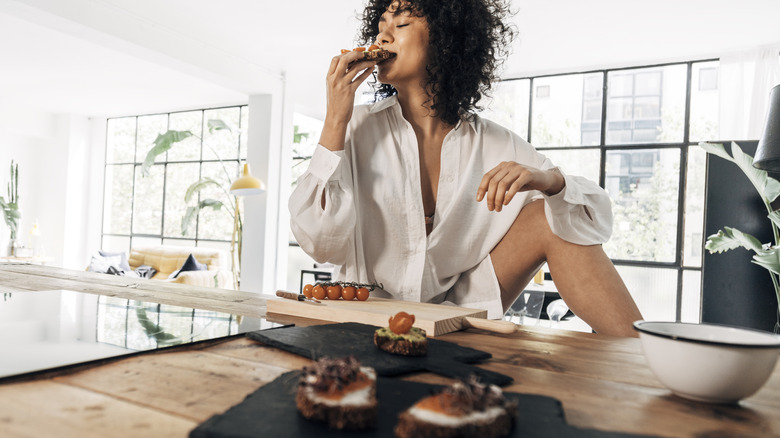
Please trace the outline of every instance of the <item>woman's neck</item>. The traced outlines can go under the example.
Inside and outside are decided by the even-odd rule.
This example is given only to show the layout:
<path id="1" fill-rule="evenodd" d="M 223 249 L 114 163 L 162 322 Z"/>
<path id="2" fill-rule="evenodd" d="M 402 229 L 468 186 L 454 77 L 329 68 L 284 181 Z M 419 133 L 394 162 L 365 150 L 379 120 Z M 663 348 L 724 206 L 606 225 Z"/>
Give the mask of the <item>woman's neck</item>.
<path id="1" fill-rule="evenodd" d="M 427 137 L 440 135 L 447 132 L 454 127 L 448 124 L 434 114 L 434 112 L 430 107 L 430 96 L 421 88 L 398 90 L 398 99 L 402 112 L 404 118 L 411 124 L 417 135 Z"/>

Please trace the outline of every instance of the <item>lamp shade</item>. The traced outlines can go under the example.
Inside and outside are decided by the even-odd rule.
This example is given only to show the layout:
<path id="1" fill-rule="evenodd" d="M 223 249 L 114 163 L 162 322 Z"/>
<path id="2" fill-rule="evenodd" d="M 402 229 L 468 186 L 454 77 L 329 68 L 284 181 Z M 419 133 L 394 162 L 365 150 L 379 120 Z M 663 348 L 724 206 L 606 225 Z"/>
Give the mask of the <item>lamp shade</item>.
<path id="1" fill-rule="evenodd" d="M 251 175 L 249 168 L 249 164 L 245 162 L 242 175 L 233 182 L 230 188 L 231 193 L 237 196 L 259 195 L 265 192 L 265 185 L 261 180 Z"/>
<path id="2" fill-rule="evenodd" d="M 753 164 L 757 168 L 768 171 L 780 171 L 780 85 L 776 85 L 771 91 L 768 111 L 764 131 L 762 136 L 758 144 L 756 153 Z"/>

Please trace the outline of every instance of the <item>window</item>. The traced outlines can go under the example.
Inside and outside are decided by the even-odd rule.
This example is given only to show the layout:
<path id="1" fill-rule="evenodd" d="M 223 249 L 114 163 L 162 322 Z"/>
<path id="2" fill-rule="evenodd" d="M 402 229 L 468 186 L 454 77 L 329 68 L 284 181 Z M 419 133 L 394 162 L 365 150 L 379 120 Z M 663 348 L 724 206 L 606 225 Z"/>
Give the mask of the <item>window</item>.
<path id="1" fill-rule="evenodd" d="M 502 90 L 513 89 L 514 104 L 495 98 L 482 115 L 514 130 L 569 174 L 583 176 L 600 183 L 612 198 L 614 222 L 612 239 L 604 246 L 645 317 L 649 319 L 698 322 L 701 296 L 701 266 L 703 242 L 703 214 L 705 153 L 696 145 L 699 141 L 717 140 L 718 124 L 718 60 L 708 60 L 653 66 L 648 66 L 506 80 L 498 84 L 496 94 L 505 94 Z M 518 124 L 507 123 L 518 118 L 528 120 L 528 127 L 518 130 Z M 539 91 L 542 85 L 555 92 L 541 100 Z M 514 83 L 531 85 L 512 87 Z"/>
<path id="2" fill-rule="evenodd" d="M 128 251 L 131 247 L 141 245 L 156 245 L 205 246 L 229 250 L 233 226 L 233 202 L 225 189 L 239 173 L 240 163 L 246 159 L 246 130 L 248 115 L 248 106 L 230 107 L 108 119 L 107 126 L 102 247 L 107 250 Z M 142 172 L 144 159 L 158 136 L 168 130 L 189 131 L 195 135 L 173 145 L 170 150 L 158 156 L 146 175 Z M 222 203 L 220 207 L 200 209 L 188 226 L 183 229 L 183 220 L 188 208 L 205 199 L 213 199 Z M 207 176 L 217 182 L 208 186 L 187 202 L 184 197 L 190 185 Z M 221 120 L 232 129 L 209 131 L 208 120 Z"/>

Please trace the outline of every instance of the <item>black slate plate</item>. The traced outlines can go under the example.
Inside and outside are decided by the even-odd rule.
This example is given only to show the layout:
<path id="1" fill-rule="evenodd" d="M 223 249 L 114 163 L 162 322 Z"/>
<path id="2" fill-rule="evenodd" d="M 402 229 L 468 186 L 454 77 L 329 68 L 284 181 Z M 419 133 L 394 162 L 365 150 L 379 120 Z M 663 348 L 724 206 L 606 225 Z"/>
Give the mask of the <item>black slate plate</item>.
<path id="1" fill-rule="evenodd" d="M 248 337 L 259 342 L 309 358 L 355 356 L 363 365 L 375 368 L 379 376 L 391 376 L 420 371 L 428 371 L 448 377 L 464 379 L 471 374 L 476 374 L 481 382 L 504 386 L 510 384 L 513 379 L 506 375 L 482 369 L 468 364 L 486 360 L 493 356 L 489 353 L 430 338 L 428 354 L 422 357 L 409 357 L 390 354 L 378 349 L 373 342 L 373 333 L 379 327 L 358 323 L 341 323 L 306 327 L 283 327 L 247 333 Z"/>
<path id="2" fill-rule="evenodd" d="M 440 386 L 380 377 L 377 383 L 379 414 L 376 429 L 361 431 L 341 431 L 329 429 L 326 424 L 307 420 L 299 414 L 294 400 L 300 371 L 293 371 L 284 374 L 251 394 L 242 402 L 222 414 L 215 415 L 192 431 L 189 437 L 196 438 L 316 437 L 393 437 L 398 415 L 418 400 L 434 392 Z M 567 425 L 559 400 L 543 396 L 512 393 L 505 393 L 507 397 L 518 402 L 518 419 L 509 437 L 554 437 L 558 438 L 577 437 L 637 437 L 632 435 L 577 428 Z"/>

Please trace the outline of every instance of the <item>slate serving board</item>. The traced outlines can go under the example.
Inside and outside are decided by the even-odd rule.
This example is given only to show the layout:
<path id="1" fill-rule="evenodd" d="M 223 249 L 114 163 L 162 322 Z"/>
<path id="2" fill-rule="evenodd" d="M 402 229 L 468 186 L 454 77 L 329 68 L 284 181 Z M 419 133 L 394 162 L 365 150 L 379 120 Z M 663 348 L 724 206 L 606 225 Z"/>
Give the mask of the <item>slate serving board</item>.
<path id="1" fill-rule="evenodd" d="M 439 386 L 429 384 L 379 377 L 377 383 L 377 392 L 379 412 L 376 429 L 361 431 L 342 431 L 329 429 L 325 423 L 310 421 L 300 415 L 295 404 L 295 397 L 300 371 L 293 371 L 284 374 L 251 394 L 242 402 L 224 413 L 213 416 L 190 433 L 190 438 L 323 437 L 393 437 L 398 415 L 418 400 L 434 392 Z M 579 437 L 638 437 L 633 435 L 578 428 L 567 425 L 562 407 L 558 400 L 544 396 L 512 393 L 504 393 L 507 397 L 518 402 L 518 419 L 509 437 L 554 437 L 558 438 Z"/>
<path id="2" fill-rule="evenodd" d="M 378 349 L 373 342 L 373 333 L 379 327 L 357 323 L 332 324 L 303 327 L 284 327 L 250 332 L 246 334 L 249 338 L 267 345 L 313 359 L 321 357 L 344 357 L 354 355 L 363 365 L 375 368 L 379 376 L 391 376 L 420 371 L 427 371 L 449 377 L 464 379 L 471 374 L 477 375 L 482 382 L 504 386 L 510 384 L 513 379 L 509 376 L 476 367 L 468 364 L 486 360 L 492 357 L 490 353 L 439 340 L 428 338 L 429 348 L 427 356 L 419 357 L 410 357 L 391 354 Z"/>

